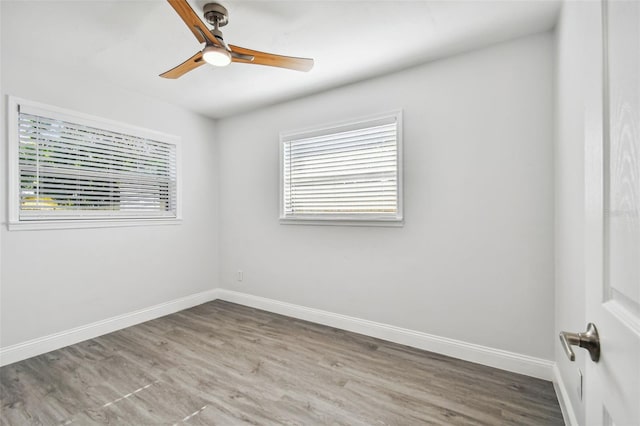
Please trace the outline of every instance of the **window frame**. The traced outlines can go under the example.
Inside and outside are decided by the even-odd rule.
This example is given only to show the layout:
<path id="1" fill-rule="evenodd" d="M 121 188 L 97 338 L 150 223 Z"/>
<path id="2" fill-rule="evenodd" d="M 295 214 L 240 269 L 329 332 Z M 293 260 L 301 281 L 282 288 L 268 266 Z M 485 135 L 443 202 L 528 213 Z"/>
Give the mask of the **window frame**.
<path id="1" fill-rule="evenodd" d="M 280 132 L 279 147 L 279 224 L 310 225 L 378 226 L 391 227 L 404 227 L 403 196 L 403 124 L 402 109 L 388 112 L 301 129 L 284 131 Z M 397 211 L 394 216 L 381 214 L 364 214 L 314 215 L 310 214 L 300 215 L 287 215 L 285 211 L 284 180 L 284 145 L 292 140 L 318 136 L 323 136 L 346 131 L 370 127 L 383 123 L 387 120 L 395 120 L 396 126 L 396 150 L 397 172 L 396 190 L 397 198 Z"/>
<path id="2" fill-rule="evenodd" d="M 7 192 L 8 202 L 8 215 L 7 228 L 11 230 L 62 229 L 96 228 L 159 225 L 174 225 L 182 222 L 181 138 L 177 136 L 67 109 L 8 95 L 7 124 L 8 156 L 7 160 L 8 186 Z M 174 145 L 176 158 L 176 217 L 148 217 L 142 216 L 130 217 L 92 217 L 88 215 L 71 218 L 32 219 L 30 220 L 20 219 L 20 164 L 19 153 L 20 147 L 19 124 L 19 108 L 22 106 L 41 111 L 49 118 L 67 121 L 72 123 L 125 134 L 131 136 L 149 139 Z"/>

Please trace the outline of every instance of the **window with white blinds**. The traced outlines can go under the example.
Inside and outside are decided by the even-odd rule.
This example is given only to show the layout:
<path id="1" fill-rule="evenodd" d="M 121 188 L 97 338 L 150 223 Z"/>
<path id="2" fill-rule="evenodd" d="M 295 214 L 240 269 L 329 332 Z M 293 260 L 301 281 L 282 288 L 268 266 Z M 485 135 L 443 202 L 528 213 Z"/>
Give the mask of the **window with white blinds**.
<path id="1" fill-rule="evenodd" d="M 340 222 L 348 223 L 377 222 L 402 222 L 401 113 L 398 112 L 320 129 L 281 134 L 281 212 L 280 217 L 282 222 L 317 221 L 321 223 Z"/>
<path id="2" fill-rule="evenodd" d="M 14 155 L 13 210 L 12 220 L 16 223 L 32 223 L 58 221 L 89 221 L 93 223 L 103 221 L 178 219 L 177 168 L 178 147 L 175 138 L 154 132 L 52 107 L 17 101 L 13 107 L 13 151 Z"/>

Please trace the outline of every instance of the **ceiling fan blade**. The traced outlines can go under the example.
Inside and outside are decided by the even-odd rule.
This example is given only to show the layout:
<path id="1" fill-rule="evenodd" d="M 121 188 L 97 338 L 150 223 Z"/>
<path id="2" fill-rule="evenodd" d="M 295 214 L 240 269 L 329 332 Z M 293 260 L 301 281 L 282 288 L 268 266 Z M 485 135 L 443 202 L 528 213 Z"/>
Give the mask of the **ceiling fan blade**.
<path id="1" fill-rule="evenodd" d="M 161 77 L 171 79 L 176 79 L 180 77 L 186 73 L 206 63 L 203 59 L 203 56 L 202 52 L 198 52 L 190 58 L 185 61 L 179 65 L 164 73 L 160 74 Z"/>
<path id="2" fill-rule="evenodd" d="M 303 58 L 284 56 L 248 49 L 233 45 L 229 45 L 232 52 L 232 62 L 257 64 L 291 69 L 301 71 L 308 71 L 314 66 L 314 60 L 309 58 Z M 253 60 L 248 59 L 241 55 L 253 56 Z M 240 55 L 233 55 L 234 52 Z"/>
<path id="3" fill-rule="evenodd" d="M 189 28 L 199 42 L 202 43 L 213 44 L 222 47 L 220 43 L 210 32 L 208 28 L 196 14 L 187 2 L 186 0 L 167 0 Z"/>

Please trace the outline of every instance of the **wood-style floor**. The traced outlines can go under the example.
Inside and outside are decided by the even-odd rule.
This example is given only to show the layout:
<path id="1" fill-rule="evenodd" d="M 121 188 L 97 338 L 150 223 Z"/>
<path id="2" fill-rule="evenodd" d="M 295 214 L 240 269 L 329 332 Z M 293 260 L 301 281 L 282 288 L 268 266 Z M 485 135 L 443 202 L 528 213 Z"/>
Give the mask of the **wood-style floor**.
<path id="1" fill-rule="evenodd" d="M 216 301 L 0 368 L 1 425 L 62 424 L 172 425 L 177 424 L 220 425 L 252 424 L 267 425 L 412 425 L 431 424 L 550 425 L 563 424 L 560 409 L 551 383 L 364 336 L 221 301 Z"/>

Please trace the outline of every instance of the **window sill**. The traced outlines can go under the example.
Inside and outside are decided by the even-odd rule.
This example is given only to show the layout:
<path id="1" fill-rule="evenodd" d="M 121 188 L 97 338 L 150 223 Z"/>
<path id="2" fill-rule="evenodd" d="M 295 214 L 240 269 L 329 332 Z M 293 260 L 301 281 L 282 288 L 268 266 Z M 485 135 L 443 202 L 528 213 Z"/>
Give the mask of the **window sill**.
<path id="1" fill-rule="evenodd" d="M 161 218 L 157 219 L 130 219 L 108 220 L 89 219 L 83 220 L 47 220 L 12 222 L 8 223 L 8 231 L 55 229 L 77 229 L 98 228 L 121 227 L 144 226 L 169 225 L 177 225 L 181 223 L 182 219 L 172 218 Z"/>
<path id="2" fill-rule="evenodd" d="M 404 219 L 355 219 L 333 218 L 280 218 L 280 224 L 285 225 L 302 225 L 325 226 L 356 226 L 365 227 L 363 226 L 372 227 L 404 227 Z"/>

